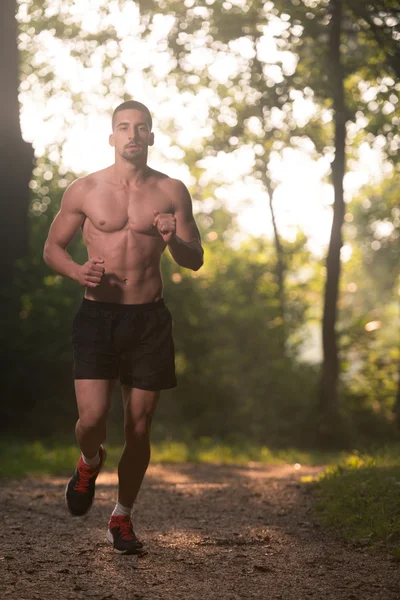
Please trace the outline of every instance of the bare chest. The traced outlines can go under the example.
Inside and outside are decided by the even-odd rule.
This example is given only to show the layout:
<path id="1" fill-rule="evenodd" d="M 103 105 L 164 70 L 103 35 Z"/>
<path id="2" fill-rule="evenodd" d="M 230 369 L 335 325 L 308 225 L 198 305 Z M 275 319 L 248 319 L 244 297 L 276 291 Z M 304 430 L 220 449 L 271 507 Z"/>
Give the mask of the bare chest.
<path id="1" fill-rule="evenodd" d="M 148 235 L 157 235 L 153 226 L 154 212 L 173 212 L 170 200 L 160 190 L 144 190 L 139 192 L 106 190 L 97 190 L 85 199 L 84 211 L 86 215 L 86 219 L 83 230 L 87 233 L 94 232 L 112 233 L 125 230 Z"/>

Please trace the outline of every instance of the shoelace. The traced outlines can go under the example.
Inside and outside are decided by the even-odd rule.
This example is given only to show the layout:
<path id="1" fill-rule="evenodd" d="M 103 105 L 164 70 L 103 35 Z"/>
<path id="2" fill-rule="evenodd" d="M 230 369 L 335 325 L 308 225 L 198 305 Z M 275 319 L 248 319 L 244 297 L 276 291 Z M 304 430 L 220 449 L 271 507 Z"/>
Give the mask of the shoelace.
<path id="1" fill-rule="evenodd" d="M 75 491 L 85 493 L 88 491 L 91 480 L 96 471 L 95 471 L 89 467 L 82 461 L 81 465 L 79 465 L 79 479 L 78 483 L 75 488 Z"/>
<path id="2" fill-rule="evenodd" d="M 132 525 L 132 524 L 129 518 L 119 517 L 121 518 L 115 517 L 113 520 L 115 523 L 119 528 L 121 533 L 121 537 L 126 540 L 132 541 L 136 541 L 136 537 L 133 532 Z"/>

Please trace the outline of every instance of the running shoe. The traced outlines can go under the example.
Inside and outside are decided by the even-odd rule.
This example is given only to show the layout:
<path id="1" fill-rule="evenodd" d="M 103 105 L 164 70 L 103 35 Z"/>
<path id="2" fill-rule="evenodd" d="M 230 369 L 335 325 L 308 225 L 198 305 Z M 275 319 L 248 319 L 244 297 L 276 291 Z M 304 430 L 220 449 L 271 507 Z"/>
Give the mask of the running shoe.
<path id="1" fill-rule="evenodd" d="M 113 545 L 114 551 L 120 554 L 143 554 L 143 544 L 138 539 L 134 533 L 131 520 L 129 516 L 118 515 L 116 516 L 111 516 L 108 526 L 108 529 L 106 537 L 108 542 Z"/>
<path id="2" fill-rule="evenodd" d="M 74 516 L 82 516 L 91 508 L 95 493 L 95 481 L 104 463 L 106 456 L 106 452 L 103 446 L 100 446 L 99 452 L 100 456 L 100 464 L 94 469 L 84 463 L 82 456 L 79 459 L 77 467 L 72 477 L 67 485 L 65 493 L 66 503 L 69 510 Z"/>

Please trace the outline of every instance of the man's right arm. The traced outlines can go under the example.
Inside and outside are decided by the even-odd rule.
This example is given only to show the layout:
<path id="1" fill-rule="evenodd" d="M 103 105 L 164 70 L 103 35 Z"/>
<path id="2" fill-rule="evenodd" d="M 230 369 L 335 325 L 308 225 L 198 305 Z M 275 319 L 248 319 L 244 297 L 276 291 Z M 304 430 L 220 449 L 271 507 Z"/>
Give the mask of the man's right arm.
<path id="1" fill-rule="evenodd" d="M 82 224 L 85 218 L 82 208 L 83 186 L 82 182 L 79 180 L 72 184 L 65 192 L 61 203 L 60 210 L 56 216 L 49 230 L 48 237 L 45 244 L 43 257 L 46 264 L 58 273 L 68 277 L 87 287 L 98 287 L 105 269 L 96 263 L 104 262 L 101 257 L 90 260 L 83 265 L 77 264 L 65 250 L 75 236 Z"/>

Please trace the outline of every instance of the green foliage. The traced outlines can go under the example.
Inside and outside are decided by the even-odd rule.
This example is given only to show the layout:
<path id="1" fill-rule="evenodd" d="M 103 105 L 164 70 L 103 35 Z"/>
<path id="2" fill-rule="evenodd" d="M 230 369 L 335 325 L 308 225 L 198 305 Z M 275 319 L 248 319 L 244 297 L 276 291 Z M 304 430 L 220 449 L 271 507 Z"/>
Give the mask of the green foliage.
<path id="1" fill-rule="evenodd" d="M 14 430 L 27 431 L 34 422 L 37 434 L 45 433 L 52 427 L 62 427 L 69 412 L 67 401 L 73 398 L 71 375 L 70 324 L 68 318 L 78 306 L 82 292 L 74 283 L 51 272 L 42 260 L 43 248 L 50 224 L 58 210 L 63 190 L 73 177 L 44 158 L 39 158 L 31 181 L 32 197 L 29 213 L 30 230 L 29 255 L 18 262 L 12 287 L 7 292 L 12 311 L 0 315 L 0 325 L 5 343 L 2 349 L 2 362 L 6 379 L 5 394 L 1 406 L 3 427 L 12 426 Z M 78 262 L 84 262 L 85 250 L 80 240 L 71 246 L 71 251 Z"/>
<path id="2" fill-rule="evenodd" d="M 200 0 L 193 0 L 189 10 L 174 0 L 162 4 L 174 15 L 174 22 L 169 31 L 168 46 L 175 61 L 171 71 L 179 90 L 189 94 L 199 93 L 206 88 L 210 98 L 208 120 L 212 128 L 212 144 L 207 139 L 202 142 L 196 156 L 192 149 L 187 154 L 191 161 L 198 161 L 205 156 L 215 156 L 220 152 L 232 152 L 246 144 L 254 150 L 254 158 L 251 176 L 260 181 L 271 199 L 276 185 L 270 174 L 270 158 L 282 154 L 286 148 L 303 147 L 315 157 L 332 155 L 341 156 L 338 148 L 334 149 L 334 118 L 348 129 L 347 155 L 349 159 L 357 158 L 360 142 L 376 144 L 395 165 L 398 146 L 399 105 L 393 73 L 393 60 L 398 54 L 394 42 L 398 41 L 398 18 L 391 3 L 382 1 L 379 8 L 350 1 L 343 3 L 339 61 L 333 62 L 330 42 L 333 2 L 278 1 L 267 3 L 256 0 L 239 5 L 230 2 L 205 4 Z M 214 64 L 228 56 L 236 58 L 236 66 L 228 77 L 219 77 L 213 70 Z M 300 100 L 314 102 L 315 112 L 301 123 L 295 114 L 295 103 Z M 348 312 L 341 319 L 345 351 L 351 323 L 365 320 L 365 314 L 348 316 Z M 343 81 L 345 109 L 340 108 L 340 114 L 333 115 L 333 105 L 336 93 Z M 370 365 L 375 357 L 363 348 L 362 359 L 370 381 L 376 372 Z M 142 1 L 140 10 L 149 17 L 147 32 L 151 34 L 154 6 Z M 393 387 L 390 383 L 382 405 L 393 404 Z M 277 244 L 277 253 L 283 266 L 282 272 L 286 275 L 286 257 Z M 204 62 L 194 60 L 201 40 L 204 56 Z M 267 40 L 275 55 L 273 60 L 262 49 Z M 286 65 L 284 53 L 291 54 L 295 60 L 292 66 Z M 341 248 L 340 231 L 336 230 L 337 237 L 331 247 Z M 394 373 L 392 369 L 385 371 L 386 380 L 390 381 Z M 354 357 L 347 353 L 348 362 L 356 362 Z M 370 394 L 366 403 L 369 411 L 372 400 Z M 376 392 L 382 387 L 375 385 L 370 388 Z M 282 290 L 277 291 L 276 297 L 284 296 Z M 275 269 L 276 280 L 279 281 L 279 270 Z M 339 250 L 334 259 L 339 262 Z M 375 26 L 379 24 L 379 36 Z M 385 344 L 380 351 L 386 352 Z"/>
<path id="3" fill-rule="evenodd" d="M 198 440 L 191 439 L 185 442 L 172 440 L 156 441 L 152 443 L 152 463 L 181 463 L 186 462 L 205 463 L 238 464 L 247 465 L 252 462 L 275 464 L 296 464 L 299 470 L 302 466 L 334 463 L 340 458 L 334 454 L 324 454 L 316 452 L 306 452 L 293 448 L 287 448 L 283 450 L 274 450 L 264 446 L 258 446 L 247 442 L 228 444 L 218 443 L 211 439 L 203 437 Z M 0 443 L 0 478 L 8 477 L 13 478 L 37 475 L 70 475 L 74 469 L 79 456 L 79 451 L 76 445 L 72 445 L 48 442 L 44 444 L 38 441 L 31 443 L 19 443 L 11 441 Z M 107 460 L 106 469 L 116 470 L 122 451 L 122 446 L 107 444 Z"/>
<path id="4" fill-rule="evenodd" d="M 377 142 L 393 165 L 397 168 L 398 138 L 398 130 L 400 111 L 397 80 L 399 74 L 400 64 L 398 48 L 399 24 L 399 17 L 391 0 L 383 0 L 377 3 L 366 3 L 355 0 L 347 0 L 342 3 L 343 7 L 343 16 L 341 46 L 341 56 L 345 86 L 346 120 L 352 129 L 347 151 L 351 157 L 355 153 L 361 139 L 373 145 Z M 329 27 L 331 22 L 331 3 L 327 1 L 318 2 L 310 6 L 308 2 L 290 2 L 275 0 L 274 4 L 277 9 L 288 16 L 286 42 L 291 50 L 295 51 L 298 57 L 298 65 L 293 78 L 294 82 L 302 88 L 306 85 L 312 89 L 314 101 L 326 108 L 331 107 L 337 75 L 332 71 L 330 50 L 327 44 Z"/>
<path id="5" fill-rule="evenodd" d="M 399 205 L 400 185 L 400 180 L 396 173 L 377 184 L 365 186 L 359 195 L 349 204 L 348 209 L 354 220 L 349 223 L 348 230 L 350 240 L 354 239 L 356 246 L 360 249 L 362 256 L 362 267 L 367 278 L 377 283 L 381 302 L 391 299 L 399 282 L 395 276 L 399 274 L 400 266 L 399 242 L 400 238 L 400 209 Z M 379 298 L 374 297 L 375 304 Z"/>
<path id="6" fill-rule="evenodd" d="M 386 63 L 399 78 L 400 75 L 400 62 L 399 39 L 400 29 L 399 8 L 397 0 L 379 0 L 372 3 L 361 3 L 356 0 L 347 0 L 347 3 L 354 14 L 359 21 L 360 29 L 364 30 L 368 36 L 376 42 L 384 56 Z"/>
<path id="7" fill-rule="evenodd" d="M 57 103 L 48 103 L 47 119 L 53 119 L 59 132 L 58 140 L 61 144 L 65 137 L 65 128 L 76 121 L 77 114 L 89 114 L 93 99 L 89 91 L 70 90 L 68 78 L 60 74 L 56 75 L 57 68 L 54 48 L 63 48 L 69 60 L 75 60 L 75 67 L 81 71 L 83 80 L 85 69 L 101 68 L 102 77 L 97 86 L 97 93 L 107 98 L 108 102 L 102 102 L 99 109 L 108 111 L 110 106 L 125 93 L 124 79 L 128 68 L 124 63 L 115 64 L 116 49 L 121 42 L 112 19 L 112 7 L 105 3 L 96 16 L 96 26 L 88 22 L 73 0 L 63 0 L 56 2 L 49 0 L 18 0 L 19 47 L 21 58 L 21 97 L 22 103 L 30 92 L 44 103 L 49 100 L 57 99 L 62 102 L 63 110 L 57 110 Z M 113 5 L 124 6 L 122 0 L 117 0 Z"/>
<path id="8" fill-rule="evenodd" d="M 398 371 L 400 360 L 399 340 L 400 322 L 399 301 L 399 274 L 400 259 L 398 250 L 400 233 L 400 212 L 398 208 L 398 200 L 400 189 L 398 178 L 393 176 L 378 184 L 363 188 L 358 197 L 348 204 L 345 230 L 346 242 L 352 247 L 352 255 L 349 261 L 343 265 L 343 288 L 341 300 L 340 342 L 343 374 L 342 378 L 343 388 L 342 400 L 351 421 L 350 429 L 357 431 L 364 441 L 374 435 L 383 439 L 393 434 L 391 427 L 399 384 Z"/>
<path id="9" fill-rule="evenodd" d="M 315 369 L 298 365 L 296 359 L 302 336 L 300 329 L 308 306 L 307 295 L 308 283 L 295 280 L 288 285 L 287 328 L 290 344 L 290 354 L 283 358 L 280 344 L 282 323 L 276 297 L 276 285 L 273 273 L 276 261 L 271 242 L 261 239 L 250 239 L 235 250 L 228 245 L 229 236 L 235 229 L 233 216 L 221 207 L 209 213 L 199 213 L 198 218 L 205 243 L 205 266 L 196 273 L 177 267 L 167 251 L 163 258 L 164 294 L 173 315 L 179 383 L 177 390 L 167 392 L 159 410 L 157 429 L 159 436 L 178 435 L 210 436 L 225 439 L 234 434 L 250 437 L 257 443 L 295 443 L 302 438 L 300 424 L 305 420 L 315 380 Z M 8 366 L 8 399 L 2 404 L 3 419 L 13 431 L 22 435 L 51 435 L 53 431 L 62 433 L 70 430 L 76 413 L 71 374 L 71 353 L 70 331 L 72 319 L 84 292 L 75 283 L 51 273 L 42 260 L 43 246 L 51 220 L 57 212 L 64 187 L 74 177 L 59 171 L 45 158 L 39 160 L 32 183 L 30 255 L 19 262 L 10 299 L 16 307 L 14 322 L 2 324 L 9 342 L 7 355 L 3 358 Z M 313 262 L 300 235 L 295 242 L 286 244 L 289 265 L 296 271 L 306 261 Z M 70 249 L 73 259 L 82 264 L 86 259 L 86 250 L 79 235 Z M 122 418 L 116 407 L 115 421 Z"/>
<path id="10" fill-rule="evenodd" d="M 397 557 L 400 550 L 400 471 L 399 446 L 392 446 L 371 454 L 353 454 L 335 466 L 328 468 L 315 485 L 319 500 L 316 506 L 316 510 L 322 521 L 335 529 L 345 538 L 361 546 L 391 550 Z"/>
<path id="11" fill-rule="evenodd" d="M 192 274 L 176 266 L 166 253 L 163 259 L 165 295 L 174 317 L 179 389 L 165 394 L 155 425 L 158 435 L 231 437 L 246 436 L 262 444 L 305 443 L 312 426 L 317 369 L 299 362 L 299 349 L 304 337 L 303 325 L 310 318 L 319 320 L 324 269 L 307 250 L 305 237 L 299 234 L 295 243 L 282 242 L 286 283 L 285 323 L 279 305 L 277 249 L 267 240 L 250 240 L 238 247 L 231 245 L 236 223 L 227 211 L 215 204 L 212 213 L 197 209 L 206 249 L 206 267 Z M 333 124 L 330 116 L 333 79 L 330 75 L 327 44 L 328 2 L 275 2 L 273 6 L 257 0 L 242 5 L 194 0 L 191 8 L 176 0 L 142 1 L 135 4 L 141 11 L 141 41 L 153 33 L 161 14 L 173 16 L 167 46 L 160 42 L 161 52 L 171 57 L 171 71 L 164 81 L 190 98 L 206 89 L 213 135 L 186 151 L 186 162 L 197 182 L 192 191 L 195 200 L 213 198 L 220 182 L 208 181 L 202 159 L 245 146 L 255 149 L 251 176 L 264 186 L 266 198 L 273 196 L 275 183 L 269 173 L 270 159 L 287 148 L 306 147 L 314 157 L 332 153 Z M 48 148 L 48 157 L 39 158 L 32 183 L 30 254 L 19 265 L 8 299 L 15 310 L 11 319 L 0 318 L 3 333 L 2 364 L 7 377 L 7 390 L 0 409 L 3 426 L 32 437 L 70 430 L 76 413 L 71 377 L 70 325 L 83 292 L 76 284 L 51 273 L 40 258 L 48 228 L 58 209 L 63 189 L 75 176 L 54 166 L 62 161 L 61 146 L 65 136 L 58 123 L 86 114 L 93 102 L 89 92 L 72 92 L 42 51 L 47 38 L 65 47 L 82 70 L 99 67 L 102 77 L 96 93 L 101 95 L 100 111 L 125 98 L 125 77 L 129 69 L 126 53 L 117 53 L 122 41 L 111 21 L 115 3 L 100 8 L 97 34 L 92 32 L 73 9 L 72 0 L 55 3 L 30 0 L 20 1 L 21 100 L 31 91 L 43 101 L 63 98 L 66 108 L 57 122 L 58 140 Z M 352 259 L 345 267 L 340 319 L 342 363 L 344 368 L 342 402 L 351 433 L 364 439 L 389 432 L 396 385 L 396 319 L 393 274 L 398 267 L 397 183 L 364 192 L 358 201 L 348 207 L 354 217 L 345 234 L 354 241 Z M 356 3 L 346 2 L 343 45 L 348 120 L 353 123 L 348 148 L 354 158 L 362 141 L 373 144 L 376 138 L 388 157 L 395 157 L 399 105 L 387 58 L 394 48 L 387 35 L 396 34 L 396 26 L 382 25 L 380 45 L 367 20 L 354 12 Z M 294 54 L 293 69 L 284 65 L 283 54 L 277 58 L 273 77 L 269 58 L 259 51 L 268 25 L 277 26 L 272 37 L 278 51 Z M 235 56 L 238 70 L 222 83 L 213 78 L 211 66 L 223 56 Z M 298 98 L 315 103 L 315 113 L 301 124 L 295 120 L 294 101 Z M 85 248 L 79 237 L 69 250 L 79 263 L 85 261 Z M 394 223 L 393 233 L 381 237 L 376 223 Z M 201 46 L 205 62 L 190 63 L 190 55 Z M 376 332 L 366 332 L 365 325 L 372 320 L 384 323 Z M 282 338 L 288 343 L 286 357 L 282 356 Z M 301 274 L 305 268 L 312 272 L 304 283 Z M 357 292 L 347 291 L 350 283 L 357 284 Z M 281 115 L 281 125 L 276 125 L 272 116 Z M 154 64 L 148 59 L 148 81 Z M 379 2 L 389 11 L 389 0 Z M 115 409 L 115 422 L 122 414 Z"/>
<path id="12" fill-rule="evenodd" d="M 212 436 L 224 439 L 235 433 L 246 435 L 259 442 L 279 443 L 299 440 L 298 426 L 305 417 L 315 381 L 315 369 L 297 365 L 296 358 L 301 337 L 299 330 L 307 305 L 305 292 L 306 284 L 295 283 L 290 286 L 287 325 L 290 334 L 292 355 L 285 358 L 282 354 L 280 344 L 282 323 L 276 298 L 276 285 L 273 274 L 276 259 L 270 243 L 265 240 L 252 240 L 235 251 L 229 248 L 223 240 L 226 224 L 220 229 L 222 215 L 220 210 L 206 215 L 198 214 L 199 223 L 207 222 L 209 231 L 205 230 L 205 265 L 199 272 L 193 273 L 181 269 L 165 255 L 164 266 L 165 295 L 174 317 L 179 386 L 165 406 L 160 405 L 161 419 L 168 417 L 168 424 L 176 434 L 184 435 L 186 431 L 197 436 Z M 301 262 L 300 254 L 308 254 L 297 240 L 296 259 Z M 303 391 L 302 398 L 297 397 L 299 386 Z"/>

